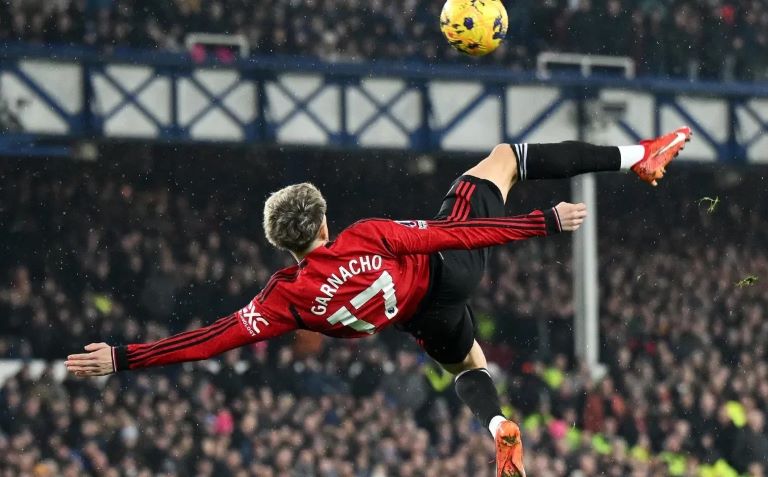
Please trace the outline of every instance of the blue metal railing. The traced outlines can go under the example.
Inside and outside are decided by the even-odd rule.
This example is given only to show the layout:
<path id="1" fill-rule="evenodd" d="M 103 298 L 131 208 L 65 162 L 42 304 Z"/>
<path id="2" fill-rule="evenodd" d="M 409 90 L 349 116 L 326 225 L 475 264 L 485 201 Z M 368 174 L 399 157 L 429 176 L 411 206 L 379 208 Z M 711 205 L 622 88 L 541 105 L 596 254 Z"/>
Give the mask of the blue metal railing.
<path id="1" fill-rule="evenodd" d="M 223 141 L 228 143 L 321 145 L 350 148 L 382 147 L 423 151 L 458 151 L 478 149 L 486 142 L 515 142 L 531 140 L 553 131 L 563 139 L 590 134 L 596 115 L 583 114 L 585 105 L 599 102 L 606 91 L 625 93 L 627 104 L 641 103 L 649 95 L 653 113 L 643 117 L 628 115 L 610 119 L 617 140 L 633 140 L 663 131 L 673 119 L 691 124 L 703 140 L 702 160 L 764 161 L 760 146 L 768 131 L 768 97 L 768 84 L 700 82 L 647 78 L 631 80 L 605 76 L 583 77 L 561 74 L 542 81 L 532 73 L 510 72 L 500 68 L 377 61 L 361 64 L 333 64 L 305 58 L 254 57 L 227 64 L 193 62 L 187 55 L 164 52 L 116 51 L 107 56 L 87 48 L 41 47 L 8 44 L 0 46 L 0 100 L 20 118 L 25 130 L 0 132 L 0 153 L 13 153 L 20 145 L 43 139 L 64 143 L 86 139 L 130 138 L 169 142 Z M 511 100 L 515 88 L 536 88 L 557 93 L 546 103 L 533 106 L 524 99 Z M 512 126 L 514 115 L 532 111 L 525 124 Z M 440 95 L 438 85 L 451 85 L 453 92 Z M 30 106 L 13 111 L 14 101 L 21 100 Z M 78 88 L 79 104 L 72 103 L 74 83 Z M 63 65 L 69 67 L 66 74 L 56 72 Z M 489 128 L 479 128 L 477 122 L 482 121 Z"/>

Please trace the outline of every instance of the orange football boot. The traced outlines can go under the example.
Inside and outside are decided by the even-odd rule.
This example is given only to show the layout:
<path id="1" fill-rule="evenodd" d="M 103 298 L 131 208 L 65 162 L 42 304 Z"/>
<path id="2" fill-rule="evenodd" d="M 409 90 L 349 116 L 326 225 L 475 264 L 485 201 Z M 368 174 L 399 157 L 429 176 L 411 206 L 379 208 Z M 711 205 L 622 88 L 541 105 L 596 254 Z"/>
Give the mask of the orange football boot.
<path id="1" fill-rule="evenodd" d="M 692 131 L 689 127 L 685 126 L 657 138 L 644 140 L 639 143 L 645 147 L 645 157 L 631 168 L 642 180 L 654 186 L 658 185 L 657 181 L 663 177 L 666 171 L 666 167 L 679 153 L 690 140 L 692 135 Z"/>
<path id="2" fill-rule="evenodd" d="M 527 477 L 523 465 L 523 448 L 520 429 L 516 423 L 507 420 L 500 423 L 496 435 L 496 459 L 497 477 Z"/>

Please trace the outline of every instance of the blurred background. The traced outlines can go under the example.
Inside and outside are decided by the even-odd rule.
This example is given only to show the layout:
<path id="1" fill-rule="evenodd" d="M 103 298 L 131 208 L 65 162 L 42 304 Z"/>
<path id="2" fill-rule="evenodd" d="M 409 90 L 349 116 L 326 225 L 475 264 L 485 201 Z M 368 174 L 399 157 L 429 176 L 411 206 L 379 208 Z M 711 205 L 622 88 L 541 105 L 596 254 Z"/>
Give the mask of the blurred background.
<path id="1" fill-rule="evenodd" d="M 300 333 L 227 353 L 216 360 L 87 380 L 67 378 L 60 360 L 93 340 L 116 344 L 149 341 L 211 322 L 247 304 L 275 269 L 290 264 L 292 258 L 267 246 L 261 228 L 263 201 L 270 192 L 293 182 L 312 181 L 326 194 L 332 232 L 365 217 L 430 218 L 453 180 L 499 142 L 544 142 L 577 139 L 606 144 L 630 144 L 689 123 L 696 135 L 657 189 L 648 188 L 632 175 L 600 174 L 583 181 L 530 182 L 514 187 L 507 211 L 518 214 L 574 197 L 589 200 L 594 248 L 563 235 L 498 248 L 475 300 L 476 326 L 507 414 L 523 423 L 528 474 L 536 477 L 641 476 L 762 477 L 768 472 L 768 320 L 768 168 L 768 4 L 762 0 L 508 0 L 509 33 L 500 50 L 476 60 L 453 51 L 439 33 L 440 2 L 364 0 L 0 0 L 0 476 L 481 477 L 494 475 L 493 442 L 454 394 L 453 381 L 406 336 L 392 329 L 368 339 L 345 342 Z"/>

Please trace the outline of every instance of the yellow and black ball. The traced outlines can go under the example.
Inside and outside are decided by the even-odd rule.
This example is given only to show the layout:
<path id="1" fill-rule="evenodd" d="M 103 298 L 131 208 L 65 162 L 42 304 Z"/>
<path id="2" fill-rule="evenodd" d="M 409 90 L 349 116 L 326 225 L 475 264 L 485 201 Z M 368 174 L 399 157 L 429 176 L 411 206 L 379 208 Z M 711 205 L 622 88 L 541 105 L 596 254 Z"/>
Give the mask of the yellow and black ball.
<path id="1" fill-rule="evenodd" d="M 447 0 L 442 10 L 440 20 L 441 30 L 451 45 L 461 52 L 473 56 L 483 56 L 495 50 L 500 44 L 506 35 L 508 24 L 508 18 L 506 10 L 501 0 Z"/>

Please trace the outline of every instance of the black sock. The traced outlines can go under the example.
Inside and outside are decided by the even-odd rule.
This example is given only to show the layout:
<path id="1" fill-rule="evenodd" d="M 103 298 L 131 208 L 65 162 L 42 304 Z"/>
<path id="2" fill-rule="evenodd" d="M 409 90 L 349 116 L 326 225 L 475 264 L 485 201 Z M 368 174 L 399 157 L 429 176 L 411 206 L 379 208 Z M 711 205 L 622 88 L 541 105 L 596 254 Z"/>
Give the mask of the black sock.
<path id="1" fill-rule="evenodd" d="M 555 179 L 566 178 L 589 172 L 612 171 L 620 171 L 621 163 L 621 154 L 618 147 L 612 146 L 599 146 L 577 141 L 568 141 L 560 143 L 544 144 L 515 144 L 513 148 L 517 157 L 519 176 L 520 180 Z"/>
<path id="2" fill-rule="evenodd" d="M 467 405 L 482 424 L 487 428 L 494 417 L 502 414 L 499 398 L 492 380 L 488 372 L 485 368 L 467 370 L 459 374 L 455 381 L 455 386 L 456 392 L 460 399 Z"/>

